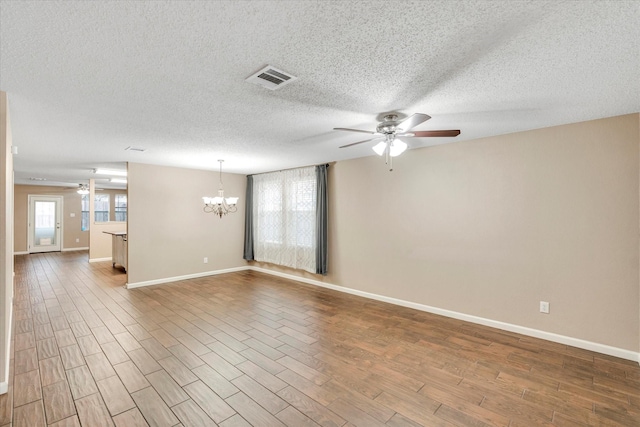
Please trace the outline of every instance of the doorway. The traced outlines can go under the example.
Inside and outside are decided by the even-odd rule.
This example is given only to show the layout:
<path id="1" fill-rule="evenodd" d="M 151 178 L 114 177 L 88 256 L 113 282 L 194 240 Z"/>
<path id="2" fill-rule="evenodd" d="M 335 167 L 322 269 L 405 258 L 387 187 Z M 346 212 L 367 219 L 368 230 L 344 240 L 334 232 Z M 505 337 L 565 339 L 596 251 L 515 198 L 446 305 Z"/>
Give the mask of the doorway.
<path id="1" fill-rule="evenodd" d="M 28 252 L 33 253 L 61 251 L 61 240 L 62 232 L 61 228 L 62 196 L 43 196 L 29 195 L 28 226 Z"/>

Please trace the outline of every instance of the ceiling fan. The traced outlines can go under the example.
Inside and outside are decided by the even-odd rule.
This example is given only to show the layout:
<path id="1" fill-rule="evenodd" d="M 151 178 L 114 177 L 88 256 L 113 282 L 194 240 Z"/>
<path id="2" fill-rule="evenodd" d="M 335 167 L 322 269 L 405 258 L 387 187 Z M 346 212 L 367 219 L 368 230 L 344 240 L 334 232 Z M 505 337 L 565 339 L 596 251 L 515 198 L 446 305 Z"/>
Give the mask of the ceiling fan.
<path id="1" fill-rule="evenodd" d="M 333 128 L 335 130 L 365 133 L 373 135 L 379 135 L 372 138 L 344 145 L 338 148 L 344 148 L 372 141 L 381 141 L 372 148 L 380 156 L 385 155 L 386 163 L 392 172 L 392 158 L 401 154 L 408 148 L 407 144 L 403 141 L 396 138 L 449 137 L 454 137 L 460 135 L 460 130 L 449 130 L 409 131 L 414 127 L 430 119 L 430 116 L 422 113 L 416 113 L 402 120 L 398 120 L 398 114 L 391 113 L 384 116 L 382 122 L 378 124 L 375 131 L 345 128 Z"/>

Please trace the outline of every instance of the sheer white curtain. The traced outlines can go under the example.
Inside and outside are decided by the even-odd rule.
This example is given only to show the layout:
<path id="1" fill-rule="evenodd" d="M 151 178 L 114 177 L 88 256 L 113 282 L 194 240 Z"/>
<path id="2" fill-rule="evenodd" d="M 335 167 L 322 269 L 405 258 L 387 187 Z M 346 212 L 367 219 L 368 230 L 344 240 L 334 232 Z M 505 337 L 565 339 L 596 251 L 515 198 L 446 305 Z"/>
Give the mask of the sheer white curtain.
<path id="1" fill-rule="evenodd" d="M 253 175 L 253 216 L 254 260 L 282 265 L 315 273 L 316 269 L 316 178 L 315 167 L 308 167 L 276 172 Z"/>

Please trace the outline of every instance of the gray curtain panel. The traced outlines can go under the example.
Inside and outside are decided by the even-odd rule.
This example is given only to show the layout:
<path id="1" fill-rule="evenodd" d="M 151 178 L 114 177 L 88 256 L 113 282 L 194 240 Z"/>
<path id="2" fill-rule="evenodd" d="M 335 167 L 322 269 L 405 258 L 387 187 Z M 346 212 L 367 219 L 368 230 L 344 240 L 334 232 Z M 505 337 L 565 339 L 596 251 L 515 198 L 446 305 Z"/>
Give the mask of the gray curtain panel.
<path id="1" fill-rule="evenodd" d="M 328 227 L 328 207 L 327 184 L 327 172 L 329 164 L 316 166 L 317 193 L 316 201 L 317 205 L 316 210 L 316 274 L 327 275 L 327 259 L 328 247 L 327 243 Z"/>
<path id="2" fill-rule="evenodd" d="M 244 250 L 243 258 L 248 261 L 254 260 L 254 249 L 253 226 L 253 178 L 250 174 L 247 178 L 245 205 L 245 227 Z"/>

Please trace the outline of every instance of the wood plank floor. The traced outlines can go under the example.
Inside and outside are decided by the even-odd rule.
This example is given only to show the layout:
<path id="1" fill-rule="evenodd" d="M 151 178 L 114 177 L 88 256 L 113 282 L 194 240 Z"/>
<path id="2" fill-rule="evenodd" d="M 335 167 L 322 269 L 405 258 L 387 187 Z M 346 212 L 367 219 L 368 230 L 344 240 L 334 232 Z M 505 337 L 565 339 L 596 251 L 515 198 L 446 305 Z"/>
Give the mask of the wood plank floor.
<path id="1" fill-rule="evenodd" d="M 108 262 L 89 264 L 84 251 L 16 256 L 16 281 L 10 391 L 0 397 L 0 426 L 224 426 L 361 426 L 365 427 L 456 426 L 636 426 L 640 425 L 640 368 L 637 363 L 302 284 L 254 272 L 233 273 L 132 290 L 123 289 L 126 276 Z"/>

